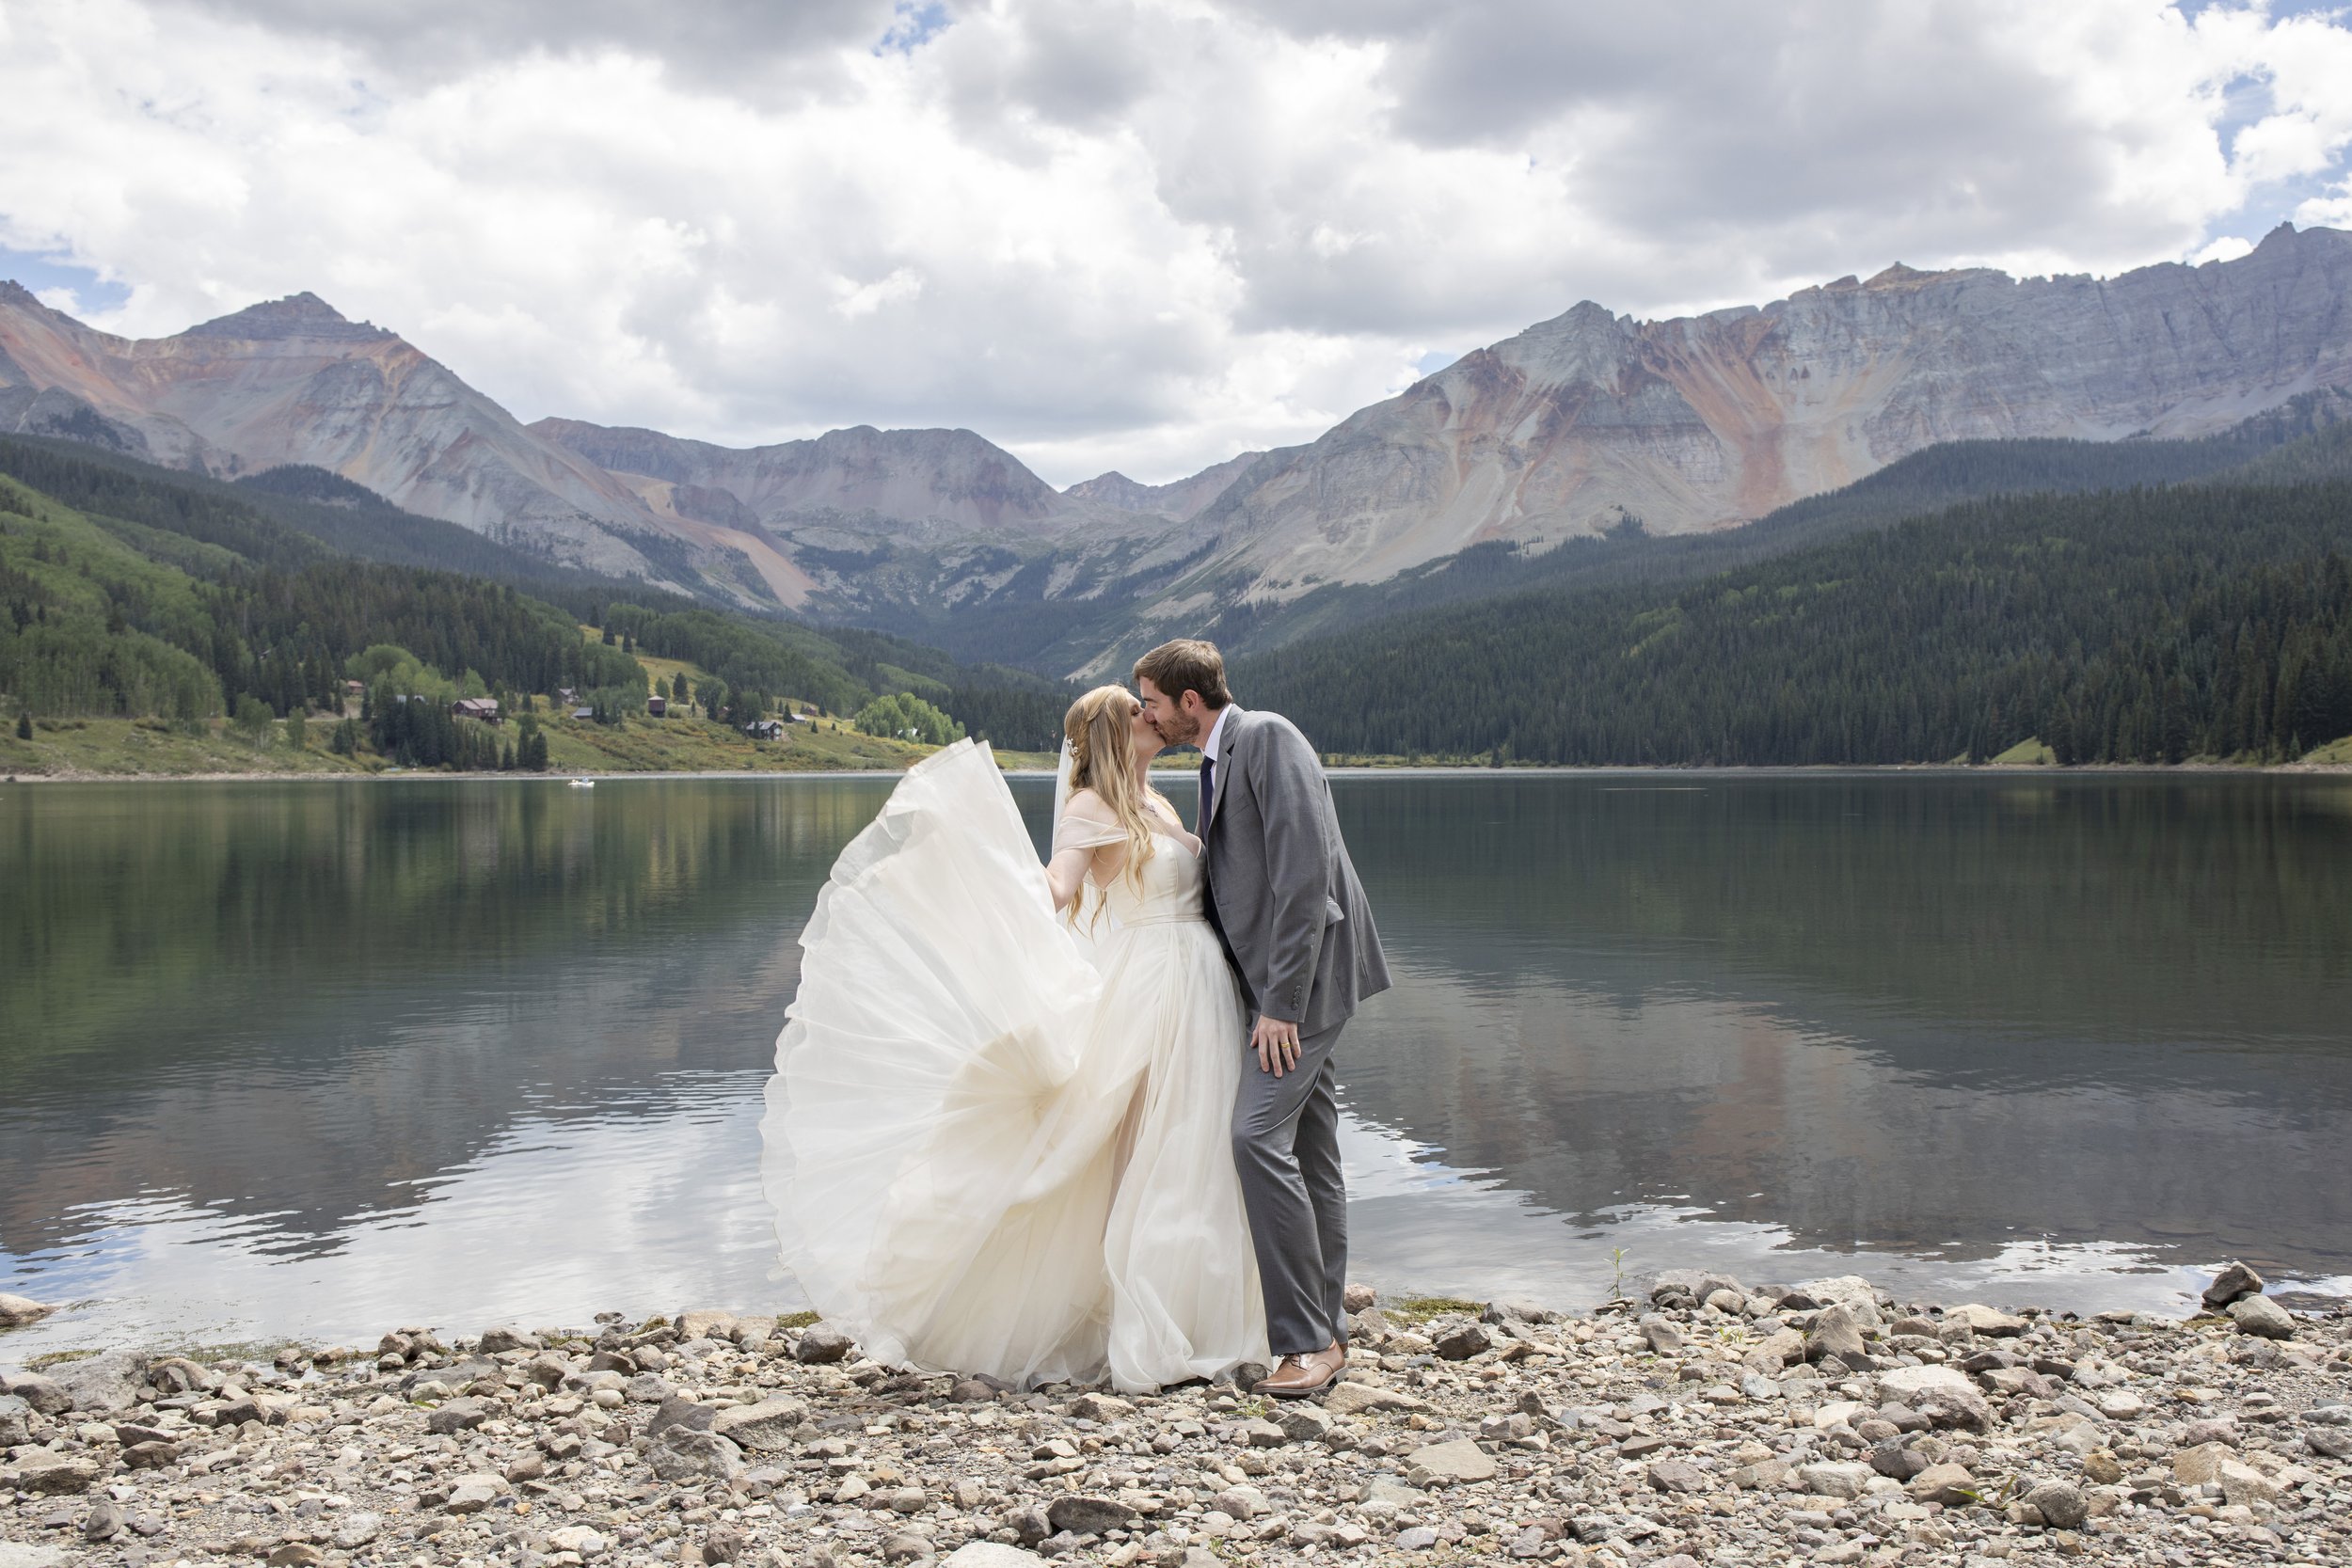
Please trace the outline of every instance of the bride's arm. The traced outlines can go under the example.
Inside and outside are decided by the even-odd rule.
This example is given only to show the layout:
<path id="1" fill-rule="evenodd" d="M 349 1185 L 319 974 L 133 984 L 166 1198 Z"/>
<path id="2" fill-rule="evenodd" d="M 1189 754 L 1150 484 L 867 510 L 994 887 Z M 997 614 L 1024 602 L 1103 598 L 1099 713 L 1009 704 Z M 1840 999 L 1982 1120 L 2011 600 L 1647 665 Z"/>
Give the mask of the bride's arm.
<path id="1" fill-rule="evenodd" d="M 1068 907 L 1082 892 L 1089 871 L 1108 847 L 1099 840 L 1086 843 L 1082 834 L 1080 842 L 1057 850 L 1047 863 L 1046 873 L 1057 911 Z M 1091 791 L 1082 790 L 1073 795 L 1066 808 L 1067 816 L 1089 827 L 1107 828 L 1117 825 L 1109 808 Z"/>

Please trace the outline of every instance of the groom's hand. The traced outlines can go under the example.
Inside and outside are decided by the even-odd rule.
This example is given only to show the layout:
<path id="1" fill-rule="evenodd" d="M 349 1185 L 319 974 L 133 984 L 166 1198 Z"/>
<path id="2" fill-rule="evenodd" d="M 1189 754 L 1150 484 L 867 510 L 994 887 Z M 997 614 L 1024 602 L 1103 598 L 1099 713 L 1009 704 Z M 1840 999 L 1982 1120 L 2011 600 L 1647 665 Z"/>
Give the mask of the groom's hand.
<path id="1" fill-rule="evenodd" d="M 1261 1015 L 1254 1025 L 1251 1042 L 1263 1070 L 1269 1071 L 1279 1078 L 1295 1067 L 1300 1048 L 1297 1022 L 1278 1020 Z"/>

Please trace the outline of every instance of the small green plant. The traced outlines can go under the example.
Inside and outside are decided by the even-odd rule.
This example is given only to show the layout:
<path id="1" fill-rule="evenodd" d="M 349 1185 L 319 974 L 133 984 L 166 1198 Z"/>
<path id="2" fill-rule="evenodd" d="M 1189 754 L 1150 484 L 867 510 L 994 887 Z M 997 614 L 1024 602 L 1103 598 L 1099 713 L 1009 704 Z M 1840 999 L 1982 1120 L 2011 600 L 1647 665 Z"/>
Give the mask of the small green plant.
<path id="1" fill-rule="evenodd" d="M 1612 1298 L 1622 1298 L 1624 1294 L 1624 1280 L 1627 1253 L 1623 1246 L 1612 1249 L 1611 1258 L 1613 1274 Z"/>
<path id="2" fill-rule="evenodd" d="M 28 1371 L 40 1372 L 56 1366 L 63 1365 L 95 1356 L 100 1353 L 94 1350 L 81 1349 L 54 1352 L 33 1357 L 23 1363 Z"/>
<path id="3" fill-rule="evenodd" d="M 778 1328 L 794 1329 L 803 1329 L 812 1326 L 819 1321 L 819 1313 L 805 1310 L 780 1316 L 776 1319 Z"/>
<path id="4" fill-rule="evenodd" d="M 1269 1399 L 1253 1395 L 1238 1402 L 1237 1413 L 1250 1418 L 1264 1419 L 1270 1418 L 1273 1408 Z"/>

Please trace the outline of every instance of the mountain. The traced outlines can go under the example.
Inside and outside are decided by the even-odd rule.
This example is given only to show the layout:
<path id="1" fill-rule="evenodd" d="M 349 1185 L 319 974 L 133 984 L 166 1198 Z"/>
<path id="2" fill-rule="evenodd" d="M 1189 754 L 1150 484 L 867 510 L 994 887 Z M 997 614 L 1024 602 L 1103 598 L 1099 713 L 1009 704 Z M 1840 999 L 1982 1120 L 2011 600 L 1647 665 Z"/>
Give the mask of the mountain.
<path id="1" fill-rule="evenodd" d="M 1114 585 L 1186 547 L 1169 516 L 1056 491 L 1009 453 L 969 430 L 847 428 L 811 438 L 738 450 L 653 431 L 549 418 L 529 427 L 532 433 L 604 469 L 663 519 L 724 525 L 769 540 L 791 561 L 797 582 L 784 603 L 831 619 L 865 622 L 952 643 L 995 608 L 1055 601 L 1089 615 L 1133 599 Z"/>
<path id="2" fill-rule="evenodd" d="M 456 523 L 567 566 L 660 580 L 689 574 L 681 540 L 670 537 L 628 489 L 596 466 L 532 436 L 498 404 L 394 333 L 346 318 L 309 293 L 252 307 L 167 339 L 131 340 L 99 332 L 45 307 L 19 285 L 0 282 L 0 431 L 68 436 L 166 464 L 227 476 L 284 465 L 314 465 L 354 481 L 406 510 Z"/>
<path id="3" fill-rule="evenodd" d="M 2051 489 L 1965 503 L 1893 526 L 1835 536 L 1695 580 L 1602 582 L 1504 594 L 1351 626 L 1234 661 L 1235 686 L 1246 701 L 1279 708 L 1332 751 L 1577 764 L 1782 766 L 1983 761 L 2034 740 L 2062 762 L 2291 761 L 2352 731 L 2352 423 L 2338 422 L 2237 466 L 2166 488 Z"/>
<path id="4" fill-rule="evenodd" d="M 1063 494 L 1070 498 L 1093 501 L 1126 511 L 1156 514 L 1177 521 L 1188 520 L 1214 500 L 1266 452 L 1251 450 L 1186 478 L 1159 485 L 1142 484 L 1115 470 L 1072 485 Z"/>
<path id="5" fill-rule="evenodd" d="M 2352 382 L 2352 233 L 2280 226 L 2249 255 L 2230 261 L 2149 266 L 2102 281 L 2085 275 L 2018 279 L 1983 268 L 1925 273 L 1895 264 L 1865 282 L 1850 277 L 1765 306 L 1641 323 L 1589 302 L 1461 359 L 1389 400 L 1359 411 L 1311 444 L 1272 453 L 1194 520 L 1216 543 L 1200 570 L 1169 592 L 1181 603 L 1214 583 L 1223 598 L 1283 600 L 1327 582 L 1373 582 L 1487 541 L 1545 545 L 1603 533 L 1632 517 L 1653 535 L 1723 529 L 1862 477 L 1896 459 L 1942 441 L 2025 436 L 2192 436 L 2218 429 L 2299 392 Z"/>

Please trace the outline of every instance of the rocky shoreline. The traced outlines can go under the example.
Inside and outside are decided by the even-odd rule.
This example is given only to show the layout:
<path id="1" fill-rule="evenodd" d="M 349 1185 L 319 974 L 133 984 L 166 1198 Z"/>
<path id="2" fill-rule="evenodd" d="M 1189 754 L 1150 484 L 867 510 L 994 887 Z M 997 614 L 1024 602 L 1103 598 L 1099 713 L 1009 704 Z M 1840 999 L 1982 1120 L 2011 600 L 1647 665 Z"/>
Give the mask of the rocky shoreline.
<path id="1" fill-rule="evenodd" d="M 742 1568 L 849 1568 L 938 1560 L 981 1568 L 1039 1561 L 1210 1568 L 1220 1562 L 1443 1563 L 1524 1560 L 1601 1568 L 2056 1561 L 2327 1563 L 2352 1559 L 2352 1314 L 2291 1314 L 2233 1267 L 2190 1321 L 1902 1303 L 1852 1276 L 1772 1286 L 1678 1272 L 1585 1315 L 1513 1303 L 1389 1302 L 1352 1287 L 1355 1336 L 1347 1379 L 1318 1402 L 1269 1405 L 1222 1384 L 1136 1396 L 1058 1386 L 1029 1392 L 875 1364 L 828 1324 L 714 1311 L 533 1333 L 497 1327 L 469 1338 L 403 1328 L 362 1349 L 286 1349 L 272 1361 L 104 1353 L 0 1374 L 0 1568 L 265 1562 L 277 1568 L 525 1568 L 724 1562 Z M 0 1296 L 0 1324 L 43 1309 Z"/>

